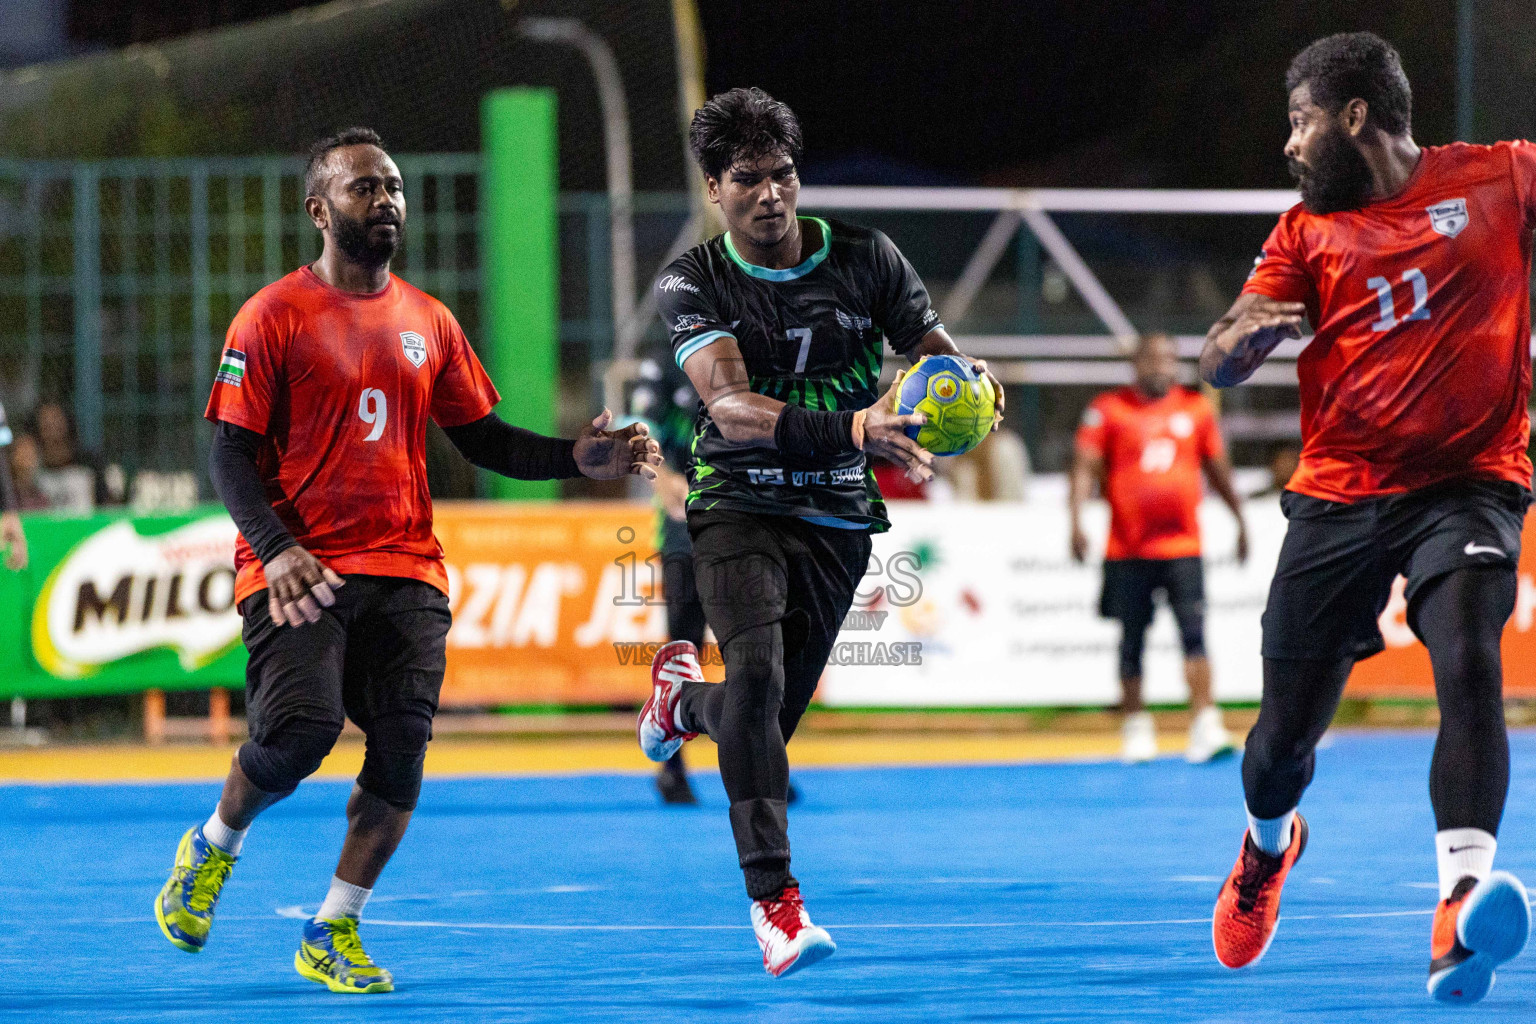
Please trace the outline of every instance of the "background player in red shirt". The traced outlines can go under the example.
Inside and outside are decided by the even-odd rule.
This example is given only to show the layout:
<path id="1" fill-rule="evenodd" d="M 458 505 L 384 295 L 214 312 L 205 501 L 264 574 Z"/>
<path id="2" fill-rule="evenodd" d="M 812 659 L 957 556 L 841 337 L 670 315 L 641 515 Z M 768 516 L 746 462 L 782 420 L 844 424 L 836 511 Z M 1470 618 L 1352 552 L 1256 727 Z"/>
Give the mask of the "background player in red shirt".
<path id="1" fill-rule="evenodd" d="M 1243 777 L 1249 824 L 1240 856 L 1217 901 L 1213 937 L 1220 962 L 1238 968 L 1259 959 L 1273 934 L 1284 878 L 1307 844 L 1308 828 L 1295 809 L 1313 773 L 1315 747 L 1333 715 L 1353 663 L 1384 647 L 1376 624 L 1398 573 L 1407 577 L 1408 621 L 1432 659 L 1441 719 L 1430 774 L 1441 894 L 1432 929 L 1429 990 L 1437 999 L 1471 1003 L 1486 994 L 1496 965 L 1521 951 L 1530 929 L 1525 890 L 1512 875 L 1491 869 L 1508 784 L 1508 747 L 1503 715 L 1500 638 L 1513 607 L 1523 519 L 1530 500 L 1529 430 L 1531 237 L 1536 221 L 1536 147 L 1524 142 L 1420 148 L 1410 133 L 1411 92 L 1396 51 L 1374 34 L 1358 33 L 1321 38 L 1295 57 L 1287 76 L 1291 133 L 1284 150 L 1304 201 L 1281 216 L 1236 304 L 1210 330 L 1201 363 L 1203 377 L 1219 387 L 1239 383 L 1284 337 L 1297 337 L 1305 317 L 1316 333 L 1298 361 L 1304 451 L 1281 502 L 1289 523 L 1263 619 L 1264 686 L 1260 716 L 1247 741 Z"/>
<path id="2" fill-rule="evenodd" d="M 1088 554 L 1088 539 L 1080 523 L 1081 508 L 1097 483 L 1112 509 L 1099 614 L 1122 622 L 1119 664 L 1124 720 L 1122 758 L 1131 763 L 1149 761 L 1157 755 L 1155 724 L 1141 701 L 1145 635 L 1154 615 L 1154 594 L 1162 591 L 1179 625 L 1192 713 L 1186 758 L 1201 764 L 1233 748 L 1212 697 L 1211 672 L 1204 645 L 1205 602 L 1198 511 L 1202 495 L 1202 471 L 1238 520 L 1237 558 L 1247 560 L 1247 534 L 1240 503 L 1231 481 L 1231 468 L 1212 409 L 1199 393 L 1178 385 L 1177 345 L 1164 333 L 1140 337 L 1133 358 L 1135 384 L 1098 396 L 1086 409 L 1077 434 L 1069 495 L 1072 556 L 1081 563 Z"/>
<path id="3" fill-rule="evenodd" d="M 325 239 L 320 259 L 259 291 L 232 322 L 207 411 L 217 430 L 209 470 L 239 529 L 236 591 L 248 649 L 247 704 L 250 738 L 237 752 L 214 814 L 182 838 L 172 875 L 156 902 L 156 917 L 170 942 L 196 953 L 207 940 L 216 901 L 254 818 L 316 770 L 350 717 L 367 735 L 365 760 L 347 807 L 348 829 L 330 892 L 305 931 L 294 963 L 300 974 L 340 992 L 390 992 L 393 978 L 364 952 L 357 935 L 358 919 L 380 873 L 403 836 L 420 792 L 425 751 L 445 670 L 445 640 L 451 621 L 441 548 L 433 534 L 425 455 L 427 419 L 435 420 L 470 462 L 519 479 L 653 475 L 661 455 L 641 424 L 610 433 L 606 409 L 576 441 L 549 438 L 510 426 L 491 411 L 500 398 L 446 306 L 389 273 L 407 212 L 400 173 L 370 129 L 350 129 L 315 144 L 307 171 L 305 209 Z"/>

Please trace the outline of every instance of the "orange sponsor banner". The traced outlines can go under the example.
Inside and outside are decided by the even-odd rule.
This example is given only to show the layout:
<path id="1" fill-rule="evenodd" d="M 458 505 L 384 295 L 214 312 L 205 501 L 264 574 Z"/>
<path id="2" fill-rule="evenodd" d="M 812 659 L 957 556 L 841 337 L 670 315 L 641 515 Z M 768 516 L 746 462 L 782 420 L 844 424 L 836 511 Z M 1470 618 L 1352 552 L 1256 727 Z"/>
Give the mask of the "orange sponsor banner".
<path id="1" fill-rule="evenodd" d="M 1353 671 L 1346 692 L 1347 696 L 1433 698 L 1435 693 L 1431 665 L 1426 649 L 1416 639 L 1407 623 L 1407 606 L 1403 594 L 1405 580 L 1397 578 L 1390 601 L 1379 622 L 1388 647 L 1380 654 L 1359 663 Z M 1505 695 L 1509 697 L 1536 698 L 1536 518 L 1528 518 L 1524 526 L 1515 610 L 1503 634 L 1502 647 Z"/>
<path id="2" fill-rule="evenodd" d="M 442 502 L 435 509 L 435 531 L 444 548 L 454 622 L 447 641 L 447 669 L 442 695 L 443 706 L 638 704 L 650 693 L 649 668 L 654 645 L 666 641 L 666 613 L 660 590 L 662 571 L 654 546 L 654 511 L 650 505 L 633 503 L 567 502 L 556 504 L 466 503 Z"/>

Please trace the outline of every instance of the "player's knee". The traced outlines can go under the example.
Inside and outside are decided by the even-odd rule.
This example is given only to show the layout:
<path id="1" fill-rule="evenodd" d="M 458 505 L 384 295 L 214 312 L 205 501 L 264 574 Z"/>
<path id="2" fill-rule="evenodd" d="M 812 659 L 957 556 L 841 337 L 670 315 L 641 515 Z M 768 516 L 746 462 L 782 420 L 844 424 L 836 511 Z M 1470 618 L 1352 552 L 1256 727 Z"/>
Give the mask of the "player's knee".
<path id="1" fill-rule="evenodd" d="M 1186 658 L 1198 658 L 1206 656 L 1204 625 L 1204 609 L 1203 602 L 1193 602 L 1175 606 L 1174 611 L 1179 630 L 1183 653 Z"/>
<path id="2" fill-rule="evenodd" d="M 1119 663 L 1120 679 L 1141 678 L 1143 674 L 1144 649 L 1147 625 L 1139 623 L 1128 622 L 1124 624 L 1119 650 Z"/>
<path id="3" fill-rule="evenodd" d="M 425 754 L 431 735 L 431 719 L 417 714 L 386 715 L 369 724 L 364 762 L 356 783 L 364 790 L 400 810 L 413 810 L 417 804 L 422 784 Z"/>
<path id="4" fill-rule="evenodd" d="M 265 737 L 259 742 L 249 741 L 240 747 L 238 754 L 241 770 L 254 786 L 266 793 L 289 793 L 303 780 L 315 772 L 332 749 L 342 729 L 341 720 L 305 722 L 303 726 L 284 729 Z"/>
<path id="5" fill-rule="evenodd" d="M 747 629 L 728 641 L 723 650 L 727 690 L 726 699 L 731 713 L 752 723 L 748 728 L 757 728 L 779 714 L 783 706 L 785 693 L 782 641 L 777 624 Z"/>

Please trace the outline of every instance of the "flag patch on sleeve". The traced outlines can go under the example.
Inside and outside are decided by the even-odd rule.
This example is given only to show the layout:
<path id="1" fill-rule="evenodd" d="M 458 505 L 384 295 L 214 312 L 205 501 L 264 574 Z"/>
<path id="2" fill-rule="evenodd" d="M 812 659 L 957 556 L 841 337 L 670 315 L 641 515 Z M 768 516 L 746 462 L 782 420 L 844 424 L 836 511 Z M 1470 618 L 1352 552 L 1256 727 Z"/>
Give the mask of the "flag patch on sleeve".
<path id="1" fill-rule="evenodd" d="M 244 353 L 237 349 L 229 348 L 224 350 L 221 362 L 216 375 L 215 382 L 229 384 L 236 387 L 242 387 L 245 371 L 246 357 Z"/>

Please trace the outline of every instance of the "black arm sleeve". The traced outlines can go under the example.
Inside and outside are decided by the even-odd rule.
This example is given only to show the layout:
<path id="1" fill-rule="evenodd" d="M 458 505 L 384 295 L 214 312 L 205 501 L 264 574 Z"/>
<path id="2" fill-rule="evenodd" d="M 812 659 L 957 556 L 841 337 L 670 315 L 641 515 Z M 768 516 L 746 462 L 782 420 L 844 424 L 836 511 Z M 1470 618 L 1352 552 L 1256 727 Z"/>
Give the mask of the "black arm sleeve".
<path id="1" fill-rule="evenodd" d="M 583 476 L 574 458 L 575 440 L 548 437 L 507 423 L 493 412 L 481 420 L 443 430 L 451 442 L 470 463 L 513 479 L 526 480 L 566 479 Z"/>
<path id="2" fill-rule="evenodd" d="M 8 458 L 4 450 L 0 447 L 0 512 L 11 512 L 19 510 L 19 499 L 15 489 Z"/>
<path id="3" fill-rule="evenodd" d="M 210 455 L 209 471 L 216 490 L 237 526 L 259 560 L 264 564 L 297 542 L 274 511 L 257 467 L 256 458 L 263 436 L 251 430 L 222 421 L 217 424 Z"/>

